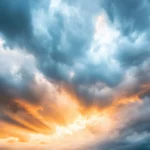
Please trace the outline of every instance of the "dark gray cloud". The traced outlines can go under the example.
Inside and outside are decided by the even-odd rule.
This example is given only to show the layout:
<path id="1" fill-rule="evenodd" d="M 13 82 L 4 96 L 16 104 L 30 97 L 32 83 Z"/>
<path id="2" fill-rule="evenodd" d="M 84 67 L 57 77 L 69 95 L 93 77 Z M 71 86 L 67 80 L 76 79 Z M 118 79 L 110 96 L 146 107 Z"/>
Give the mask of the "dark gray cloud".
<path id="1" fill-rule="evenodd" d="M 88 150 L 102 150 L 100 149 L 107 150 L 142 150 L 149 150 L 150 148 L 149 139 L 150 141 L 150 136 L 149 119 L 148 117 L 150 112 L 149 110 L 150 98 L 148 97 L 144 97 L 146 98 L 142 99 L 143 103 L 141 104 L 133 104 L 129 106 L 126 107 L 124 113 L 119 113 L 120 117 L 122 117 L 122 120 L 126 120 L 121 128 L 118 125 L 117 131 L 117 135 L 116 137 L 116 132 L 112 132 L 111 135 L 114 138 L 110 138 L 108 135 L 108 140 L 106 137 L 105 141 L 98 143 L 90 147 L 87 147 Z M 121 120 L 120 124 L 122 122 Z M 113 135 L 114 133 L 114 137 Z"/>
<path id="2" fill-rule="evenodd" d="M 130 150 L 149 150 L 150 148 L 149 142 L 150 138 L 150 137 L 145 138 L 143 141 L 138 142 L 140 141 L 136 142 L 127 142 L 123 140 L 119 139 L 118 139 L 115 141 L 108 143 L 106 143 L 106 145 L 99 148 L 97 147 L 98 148 L 94 148 L 94 150 L 98 150 L 102 149 L 107 150 L 113 149 L 111 150 L 127 150 L 125 149 Z"/>
<path id="3" fill-rule="evenodd" d="M 148 7 L 149 1 L 138 2 L 137 0 L 122 2 L 116 0 L 112 1 L 105 1 L 101 7 L 102 1 L 96 1 L 91 8 L 90 1 L 83 2 L 75 1 L 74 2 L 68 1 L 60 1 L 60 4 L 57 4 L 53 1 L 46 1 L 41 2 L 37 1 L 29 1 L 23 2 L 19 1 L 15 2 L 1 1 L 1 12 L 2 22 L 0 28 L 2 33 L 13 45 L 17 46 L 21 45 L 26 48 L 29 52 L 36 56 L 39 68 L 46 76 L 54 78 L 58 80 L 63 80 L 69 83 L 69 72 L 75 71 L 75 75 L 73 80 L 73 84 L 81 84 L 94 83 L 98 81 L 103 82 L 111 86 L 116 86 L 123 78 L 124 72 L 118 68 L 114 69 L 110 68 L 115 67 L 105 60 L 97 64 L 94 64 L 88 60 L 86 54 L 91 48 L 94 32 L 95 19 L 100 13 L 104 9 L 108 15 L 109 19 L 118 26 L 117 29 L 122 33 L 116 49 L 116 56 L 111 56 L 118 61 L 118 63 L 124 66 L 129 66 L 138 65 L 149 58 L 149 39 L 147 34 L 137 45 L 136 41 L 132 42 L 132 38 L 136 40 L 141 37 L 142 33 L 148 30 L 149 20 L 148 22 L 149 11 Z M 78 62 L 83 68 L 76 67 Z M 128 36 L 130 39 L 124 40 L 124 36 Z M 134 37 L 131 36 L 135 33 Z"/>
<path id="4" fill-rule="evenodd" d="M 149 10 L 150 1 L 148 0 L 139 1 L 137 0 L 129 0 L 125 1 L 113 0 L 107 0 L 109 1 L 105 1 L 104 7 L 105 7 L 111 21 L 116 22 L 117 22 L 119 27 L 123 33 L 123 34 L 128 36 L 134 32 L 138 32 L 140 34 L 144 31 L 148 31 L 146 30 L 150 28 L 149 27 L 150 22 L 149 15 L 150 11 Z"/>
<path id="5" fill-rule="evenodd" d="M 121 38 L 118 42 L 116 55 L 119 62 L 122 66 L 128 67 L 137 66 L 142 63 L 147 59 L 149 59 L 150 52 L 149 47 L 149 31 L 150 19 L 149 17 L 150 13 L 149 9 L 150 3 L 150 1 L 146 0 L 142 1 L 134 0 L 121 1 L 117 0 L 109 0 L 102 3 L 105 5 L 103 5 L 107 13 L 109 18 L 120 32 L 121 32 Z"/>
<path id="6" fill-rule="evenodd" d="M 14 45 L 14 41 L 16 43 L 20 42 L 19 43 L 21 46 L 31 35 L 32 34 L 31 9 L 30 1 L 29 0 L 25 1 L 19 0 L 15 1 L 3 0 L 0 3 L 0 19 L 1 21 L 0 26 L 0 30 L 4 37 L 8 39 L 9 43 L 12 43 L 10 44 Z"/>
<path id="7" fill-rule="evenodd" d="M 121 91 L 126 90 L 130 93 L 139 92 L 136 88 L 137 85 L 144 84 L 142 79 L 139 77 L 145 74 L 147 70 L 142 72 L 143 64 L 149 60 L 150 51 L 149 48 L 149 32 L 145 32 L 149 30 L 148 22 L 149 11 L 148 7 L 149 1 L 138 2 L 137 0 L 122 2 L 115 0 L 101 1 L 97 1 L 91 4 L 91 1 L 61 1 L 57 4 L 56 2 L 46 0 L 42 2 L 36 1 L 29 1 L 23 2 L 19 0 L 15 2 L 1 1 L 0 3 L 2 8 L 1 11 L 2 22 L 0 26 L 1 33 L 6 39 L 6 46 L 12 45 L 15 47 L 24 47 L 25 51 L 35 56 L 37 63 L 37 68 L 46 76 L 53 79 L 66 82 L 73 85 L 78 95 L 84 98 L 87 102 L 92 104 L 92 99 L 96 98 L 101 102 L 107 104 L 107 100 L 110 104 L 117 90 Z M 119 32 L 119 37 L 116 37 L 112 34 L 113 45 L 108 38 L 108 43 L 103 46 L 103 42 L 99 41 L 100 46 L 95 46 L 94 40 L 95 24 L 97 16 L 102 14 L 102 9 L 108 16 L 108 35 L 110 31 Z M 127 90 L 127 87 L 132 84 L 132 81 L 124 88 L 122 84 L 126 78 L 128 72 L 133 72 L 131 76 L 136 76 L 132 78 L 137 80 L 133 89 Z M 98 83 L 102 83 L 104 87 L 100 89 L 94 86 Z M 93 55 L 89 52 L 93 46 L 94 46 L 94 52 L 99 51 Z M 30 95 L 34 100 L 34 96 L 31 96 L 29 87 L 29 92 L 22 95 Z M 106 50 L 106 57 L 102 50 L 104 46 Z M 145 78 L 148 83 L 149 75 Z M 140 76 L 135 73 L 140 71 Z M 23 43 L 19 40 L 23 38 Z M 114 46 L 113 50 L 109 49 Z M 12 21 L 14 25 L 10 25 Z M 95 63 L 95 59 L 99 60 Z M 26 78 L 25 72 L 23 76 Z M 73 77 L 70 76 L 73 72 Z"/>
<path id="8" fill-rule="evenodd" d="M 150 50 L 148 44 L 149 46 L 149 42 L 148 40 L 150 39 L 144 39 L 146 40 L 141 42 L 143 43 L 138 43 L 134 42 L 136 43 L 123 42 L 119 43 L 118 48 L 117 56 L 116 56 L 120 62 L 122 66 L 127 67 L 137 66 L 139 65 L 148 59 L 149 59 L 150 55 Z"/>
<path id="9" fill-rule="evenodd" d="M 78 61 L 78 58 L 83 56 L 85 52 L 89 47 L 92 37 L 93 26 L 92 19 L 92 15 L 89 9 L 83 10 L 77 2 L 76 5 L 72 4 L 68 5 L 68 2 L 60 4 L 56 8 L 52 6 L 54 2 L 51 5 L 50 1 L 45 1 L 41 2 L 37 1 L 29 1 L 23 2 L 19 0 L 17 2 L 13 2 L 9 3 L 8 1 L 1 1 L 1 8 L 2 6 L 1 12 L 2 22 L 0 28 L 1 32 L 8 40 L 8 44 L 11 46 L 18 46 L 25 47 L 28 51 L 36 56 L 39 62 L 39 68 L 43 71 L 45 75 L 55 78 L 58 80 L 67 80 L 67 74 L 63 73 L 69 70 L 76 61 Z M 11 26 L 11 21 L 13 23 Z M 40 7 L 43 6 L 43 8 Z M 19 9 L 16 8 L 19 7 Z"/>

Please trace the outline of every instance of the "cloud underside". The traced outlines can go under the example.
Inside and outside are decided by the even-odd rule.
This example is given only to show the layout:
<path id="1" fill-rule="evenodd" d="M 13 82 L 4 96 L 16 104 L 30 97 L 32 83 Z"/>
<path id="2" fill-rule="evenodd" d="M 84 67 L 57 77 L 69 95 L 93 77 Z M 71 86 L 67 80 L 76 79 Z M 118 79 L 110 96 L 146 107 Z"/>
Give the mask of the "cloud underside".
<path id="1" fill-rule="evenodd" d="M 86 0 L 81 1 L 77 0 L 45 0 L 41 1 L 37 0 L 19 0 L 13 1 L 5 0 L 1 0 L 0 5 L 0 100 L 0 130 L 4 133 L 0 134 L 0 139 L 20 136 L 20 133 L 6 132 L 3 128 L 3 124 L 14 128 L 18 127 L 19 132 L 22 130 L 33 133 L 47 134 L 49 132 L 53 133 L 56 125 L 65 125 L 72 122 L 78 114 L 84 115 L 93 108 L 99 111 L 113 111 L 118 118 L 117 126 L 112 132 L 112 138 L 106 137 L 102 140 L 97 139 L 90 145 L 81 146 L 81 149 L 104 150 L 150 150 L 150 127 L 149 110 L 150 100 L 150 68 L 150 50 L 149 46 L 150 36 L 150 0 L 145 0 L 141 1 L 137 0 L 128 0 L 124 1 L 116 0 L 96 0 L 93 2 Z M 26 137 L 18 140 L 25 142 L 29 141 Z M 47 123 L 48 120 L 52 124 Z"/>

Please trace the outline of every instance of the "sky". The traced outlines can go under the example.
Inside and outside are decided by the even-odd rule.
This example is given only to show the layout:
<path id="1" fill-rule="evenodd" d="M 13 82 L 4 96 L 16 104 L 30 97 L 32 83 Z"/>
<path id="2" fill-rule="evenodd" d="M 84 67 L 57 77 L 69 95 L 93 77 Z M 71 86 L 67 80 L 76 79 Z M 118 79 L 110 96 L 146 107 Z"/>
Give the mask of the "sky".
<path id="1" fill-rule="evenodd" d="M 150 0 L 47 0 L 0 0 L 0 150 L 101 150 L 150 150 L 150 71 Z"/>

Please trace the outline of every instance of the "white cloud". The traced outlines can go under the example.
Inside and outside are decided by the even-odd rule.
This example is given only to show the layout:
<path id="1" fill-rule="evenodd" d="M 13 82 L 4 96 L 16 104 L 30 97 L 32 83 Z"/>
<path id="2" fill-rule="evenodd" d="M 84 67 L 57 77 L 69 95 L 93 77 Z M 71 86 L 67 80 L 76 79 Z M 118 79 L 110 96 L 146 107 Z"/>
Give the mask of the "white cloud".
<path id="1" fill-rule="evenodd" d="M 0 41 L 4 41 L 2 42 L 0 42 L 0 65 L 1 67 L 0 72 L 0 76 L 6 77 L 5 76 L 13 77 L 12 78 L 12 80 L 16 81 L 20 81 L 22 78 L 22 69 L 25 69 L 28 73 L 32 73 L 36 72 L 36 61 L 33 55 L 27 53 L 23 50 L 19 49 L 13 49 L 7 48 L 9 47 L 4 48 L 5 41 L 2 40 L 4 39 L 0 39 Z"/>
<path id="2" fill-rule="evenodd" d="M 120 32 L 116 29 L 115 28 L 109 21 L 106 14 L 104 13 L 100 13 L 102 14 L 98 16 L 95 25 L 95 31 L 94 38 L 92 43 L 91 48 L 88 54 L 91 59 L 92 56 L 92 60 L 94 63 L 98 63 L 104 60 L 106 61 L 110 61 L 110 63 L 115 63 L 115 59 L 113 58 L 113 54 L 115 50 L 117 45 L 117 41 L 120 35 Z"/>

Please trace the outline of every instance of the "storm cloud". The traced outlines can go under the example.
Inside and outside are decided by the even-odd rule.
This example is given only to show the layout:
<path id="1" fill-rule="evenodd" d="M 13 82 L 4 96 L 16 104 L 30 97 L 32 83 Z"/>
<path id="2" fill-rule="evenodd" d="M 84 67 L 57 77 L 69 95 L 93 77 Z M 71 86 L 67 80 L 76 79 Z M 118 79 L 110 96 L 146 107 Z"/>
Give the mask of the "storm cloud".
<path id="1" fill-rule="evenodd" d="M 128 0 L 124 1 L 118 0 L 96 0 L 92 2 L 89 0 L 73 0 L 46 0 L 42 1 L 36 0 L 18 0 L 14 1 L 0 0 L 0 120 L 25 128 L 34 132 L 41 132 L 40 127 L 44 128 L 45 133 L 50 127 L 43 123 L 38 115 L 48 114 L 49 109 L 53 121 L 57 116 L 60 124 L 68 121 L 66 120 L 61 113 L 54 109 L 58 106 L 57 101 L 62 93 L 61 88 L 63 88 L 71 93 L 77 100 L 80 105 L 87 109 L 94 106 L 100 109 L 108 108 L 117 103 L 117 109 L 120 113 L 120 118 L 124 117 L 128 118 L 128 114 L 125 110 L 129 111 L 131 115 L 122 128 L 118 129 L 118 135 L 111 139 L 87 148 L 97 150 L 101 149 L 106 150 L 149 150 L 150 146 L 149 142 L 150 138 L 150 121 L 148 117 L 149 113 L 150 79 L 150 19 L 150 0 L 145 0 L 141 1 L 137 0 Z M 11 118 L 14 114 L 18 117 L 30 122 L 32 126 L 36 121 L 38 128 L 33 131 L 33 127 L 29 128 L 23 124 L 18 120 Z M 142 104 L 133 103 L 128 106 L 121 104 L 128 101 L 133 97 L 142 102 Z M 29 104 L 33 105 L 39 114 L 33 114 L 27 106 Z M 47 107 L 46 100 L 50 101 L 51 105 Z M 24 114 L 29 113 L 28 117 Z"/>

